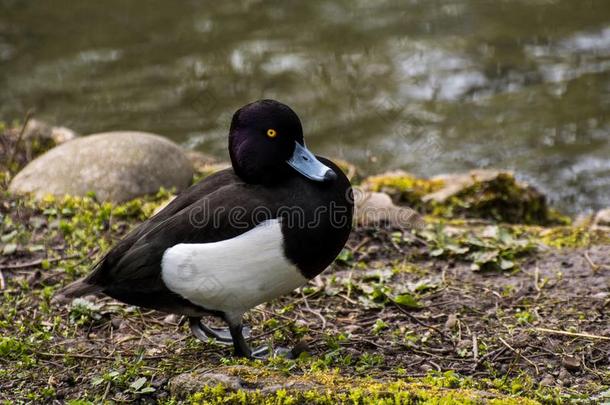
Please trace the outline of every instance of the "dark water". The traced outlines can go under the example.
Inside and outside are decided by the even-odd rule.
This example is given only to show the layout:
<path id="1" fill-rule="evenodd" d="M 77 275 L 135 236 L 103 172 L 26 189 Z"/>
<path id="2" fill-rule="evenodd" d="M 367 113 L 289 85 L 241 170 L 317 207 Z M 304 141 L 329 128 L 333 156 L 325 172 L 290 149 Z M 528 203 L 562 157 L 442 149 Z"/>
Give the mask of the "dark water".
<path id="1" fill-rule="evenodd" d="M 317 152 L 350 160 L 371 173 L 398 167 L 423 175 L 482 167 L 510 168 L 546 191 L 559 206 L 574 213 L 610 205 L 610 1 L 540 0 L 506 1 L 351 1 L 259 1 L 225 2 L 139 0 L 99 2 L 0 0 L 0 119 L 21 118 L 26 110 L 35 107 L 38 117 L 86 133 L 120 129 L 137 129 L 161 133 L 184 145 L 225 157 L 226 135 L 231 113 L 242 104 L 262 97 L 279 99 L 294 107 L 303 120 L 309 146 Z"/>

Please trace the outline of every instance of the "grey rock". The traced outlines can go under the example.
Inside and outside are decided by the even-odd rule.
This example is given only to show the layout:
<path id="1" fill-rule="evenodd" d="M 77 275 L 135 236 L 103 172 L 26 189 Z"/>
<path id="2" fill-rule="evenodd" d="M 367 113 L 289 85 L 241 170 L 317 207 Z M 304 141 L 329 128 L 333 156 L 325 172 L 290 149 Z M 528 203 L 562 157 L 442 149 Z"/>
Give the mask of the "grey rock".
<path id="1" fill-rule="evenodd" d="M 610 208 L 606 208 L 601 210 L 596 213 L 594 218 L 593 221 L 592 227 L 595 229 L 610 230 Z"/>
<path id="2" fill-rule="evenodd" d="M 211 165 L 219 163 L 217 159 L 213 156 L 194 150 L 184 149 L 184 152 L 196 170 L 200 167 L 204 167 L 208 165 Z M 227 164 L 230 166 L 230 163 Z"/>
<path id="3" fill-rule="evenodd" d="M 188 187 L 192 179 L 193 173 L 192 165 L 180 147 L 160 136 L 141 132 L 108 132 L 75 139 L 54 148 L 29 163 L 22 171 L 18 173 L 10 184 L 9 191 L 20 194 L 31 193 L 39 199 L 49 194 L 83 196 L 94 191 L 98 199 L 122 202 L 140 196 L 157 192 L 160 187 L 174 188 L 178 191 Z"/>
<path id="4" fill-rule="evenodd" d="M 301 392 L 321 389 L 320 384 L 295 377 L 291 377 L 274 373 L 269 373 L 259 368 L 241 365 L 237 366 L 218 367 L 214 370 L 206 369 L 197 370 L 175 376 L 169 382 L 169 391 L 174 397 L 183 398 L 200 391 L 207 387 L 223 386 L 228 392 L 243 391 L 249 392 L 259 391 L 263 394 L 271 394 L 281 390 L 286 390 L 290 392 Z"/>
<path id="5" fill-rule="evenodd" d="M 111 318 L 111 325 L 113 329 L 118 329 L 121 327 L 123 320 L 121 317 L 115 316 Z"/>
<path id="6" fill-rule="evenodd" d="M 564 368 L 571 371 L 576 371 L 580 369 L 581 367 L 581 362 L 579 358 L 575 356 L 565 355 L 562 359 L 562 363 L 561 363 Z"/>
<path id="7" fill-rule="evenodd" d="M 457 326 L 458 322 L 458 318 L 457 314 L 449 314 L 445 323 L 445 327 L 447 330 L 451 330 L 455 328 Z"/>
<path id="8" fill-rule="evenodd" d="M 226 390 L 235 392 L 243 388 L 242 381 L 240 377 L 221 373 L 194 371 L 195 372 L 180 374 L 172 378 L 169 383 L 169 390 L 172 395 L 178 397 L 185 397 L 200 391 L 207 386 L 212 387 L 219 385 L 222 385 Z"/>
<path id="9" fill-rule="evenodd" d="M 562 367 L 561 368 L 558 377 L 558 382 L 560 386 L 569 386 L 571 382 L 572 378 L 570 373 L 566 368 Z"/>
<path id="10" fill-rule="evenodd" d="M 362 226 L 376 226 L 382 224 L 387 224 L 394 227 L 401 228 L 416 228 L 420 229 L 424 227 L 425 223 L 423 219 L 416 211 L 409 208 L 396 206 L 389 195 L 385 193 L 368 191 L 358 187 L 354 187 L 353 190 L 354 195 L 355 211 L 354 215 L 358 224 Z"/>
<path id="11" fill-rule="evenodd" d="M 175 314 L 170 314 L 166 316 L 163 321 L 165 323 L 174 324 L 178 324 L 180 320 L 180 316 Z"/>
<path id="12" fill-rule="evenodd" d="M 541 386 L 552 387 L 555 385 L 555 380 L 553 376 L 549 374 L 545 374 L 539 383 Z"/>

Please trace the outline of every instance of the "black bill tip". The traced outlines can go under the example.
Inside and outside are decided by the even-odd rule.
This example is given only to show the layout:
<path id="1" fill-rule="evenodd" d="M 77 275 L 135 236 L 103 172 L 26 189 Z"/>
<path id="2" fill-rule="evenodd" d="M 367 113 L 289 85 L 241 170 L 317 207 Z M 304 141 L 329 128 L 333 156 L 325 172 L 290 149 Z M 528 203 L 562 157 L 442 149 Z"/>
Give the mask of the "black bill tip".
<path id="1" fill-rule="evenodd" d="M 334 170 L 330 169 L 329 169 L 325 172 L 323 181 L 325 182 L 329 182 L 333 181 L 337 179 L 337 175 Z"/>

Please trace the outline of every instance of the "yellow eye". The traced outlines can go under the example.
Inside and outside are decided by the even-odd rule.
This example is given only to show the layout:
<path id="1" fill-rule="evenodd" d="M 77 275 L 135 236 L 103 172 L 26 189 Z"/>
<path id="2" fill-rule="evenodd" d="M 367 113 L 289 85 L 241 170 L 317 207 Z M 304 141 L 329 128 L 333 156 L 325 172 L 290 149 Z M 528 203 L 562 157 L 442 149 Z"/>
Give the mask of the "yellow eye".
<path id="1" fill-rule="evenodd" d="M 271 138 L 275 138 L 277 135 L 277 133 L 275 129 L 268 129 L 266 135 L 267 133 L 267 136 Z"/>

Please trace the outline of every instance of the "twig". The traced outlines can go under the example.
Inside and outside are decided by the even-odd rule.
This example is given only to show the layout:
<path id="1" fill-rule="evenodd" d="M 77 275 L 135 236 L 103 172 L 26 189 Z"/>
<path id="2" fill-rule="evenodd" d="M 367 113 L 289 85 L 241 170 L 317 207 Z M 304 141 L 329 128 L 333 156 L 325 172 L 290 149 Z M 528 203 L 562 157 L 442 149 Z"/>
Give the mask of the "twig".
<path id="1" fill-rule="evenodd" d="M 499 348 L 489 352 L 478 358 L 474 365 L 473 364 L 472 370 L 476 370 L 479 366 L 481 364 L 486 360 L 490 358 L 492 362 L 505 351 L 508 349 L 505 347 L 501 347 Z"/>
<path id="2" fill-rule="evenodd" d="M 531 365 L 535 368 L 537 376 L 538 374 L 539 376 L 539 370 L 537 365 L 529 359 L 526 357 L 519 351 L 515 349 L 505 341 L 502 337 L 498 337 L 501 342 L 510 350 L 516 354 L 518 356 L 522 358 Z"/>
<path id="3" fill-rule="evenodd" d="M 473 357 L 474 361 L 477 362 L 478 356 L 479 355 L 478 350 L 478 342 L 476 333 L 473 333 L 472 335 L 472 339 Z"/>
<path id="4" fill-rule="evenodd" d="M 105 389 L 101 402 L 104 403 L 106 398 L 108 396 L 112 381 L 108 381 L 108 382 Z"/>
<path id="5" fill-rule="evenodd" d="M 343 294 L 338 294 L 336 295 L 342 298 L 348 302 L 354 305 L 358 305 L 358 302 L 354 300 Z"/>
<path id="6" fill-rule="evenodd" d="M 540 274 L 538 265 L 537 267 L 536 265 L 534 272 L 534 286 L 537 292 L 540 292 L 541 290 L 539 283 Z"/>
<path id="7" fill-rule="evenodd" d="M 115 360 L 117 358 L 112 356 L 103 356 L 82 354 L 72 353 L 56 353 L 40 352 L 35 353 L 40 356 L 47 357 L 69 357 L 87 359 L 111 360 Z M 147 360 L 160 359 L 168 357 L 168 355 L 142 356 L 139 354 L 121 353 L 121 356 L 139 357 L 143 360 Z"/>
<path id="8" fill-rule="evenodd" d="M 4 290 L 6 286 L 6 284 L 5 280 L 4 275 L 1 269 L 0 270 L 0 290 Z"/>
<path id="9" fill-rule="evenodd" d="M 263 332 L 258 335 L 254 336 L 251 336 L 245 340 L 249 341 L 260 340 L 260 339 L 269 335 L 280 329 L 282 329 L 286 327 L 286 325 L 280 325 L 278 326 L 273 328 L 267 331 Z"/>
<path id="10" fill-rule="evenodd" d="M 0 265 L 0 270 L 12 270 L 26 268 L 40 265 L 44 261 L 51 263 L 77 258 L 80 256 L 75 254 L 76 255 L 65 256 L 57 258 L 45 259 L 39 259 L 32 261 L 24 263 L 13 264 L 5 265 Z"/>
<path id="11" fill-rule="evenodd" d="M 13 148 L 11 152 L 11 154 L 7 161 L 7 164 L 9 168 L 14 162 L 14 159 L 23 136 L 27 125 L 33 113 L 33 109 L 29 109 L 26 113 L 23 124 L 21 128 L 20 132 Z"/>
<path id="12" fill-rule="evenodd" d="M 37 355 L 45 357 L 71 357 L 85 359 L 90 359 L 111 360 L 115 358 L 113 357 L 103 356 L 91 355 L 72 353 L 56 353 L 38 352 Z"/>
<path id="13" fill-rule="evenodd" d="M 594 273 L 601 269 L 610 269 L 610 266 L 604 265 L 599 265 L 593 262 L 588 253 L 588 252 L 584 251 L 584 256 L 586 260 L 592 269 L 592 270 Z"/>
<path id="14" fill-rule="evenodd" d="M 353 252 L 357 252 L 360 248 L 367 244 L 371 239 L 371 238 L 367 236 L 363 238 L 361 242 L 360 242 L 354 247 L 352 249 Z"/>
<path id="15" fill-rule="evenodd" d="M 594 339 L 605 340 L 610 341 L 610 337 L 596 335 L 585 333 L 580 333 L 557 330 L 537 327 L 532 329 L 532 330 L 545 333 L 564 335 L 568 336 L 585 338 Z"/>
<path id="16" fill-rule="evenodd" d="M 320 311 L 316 311 L 312 310 L 308 302 L 307 297 L 301 290 L 301 294 L 305 304 L 306 308 L 307 311 L 319 317 L 322 322 L 322 328 L 320 329 L 324 330 L 326 327 L 327 322 L 325 318 L 321 313 Z"/>

